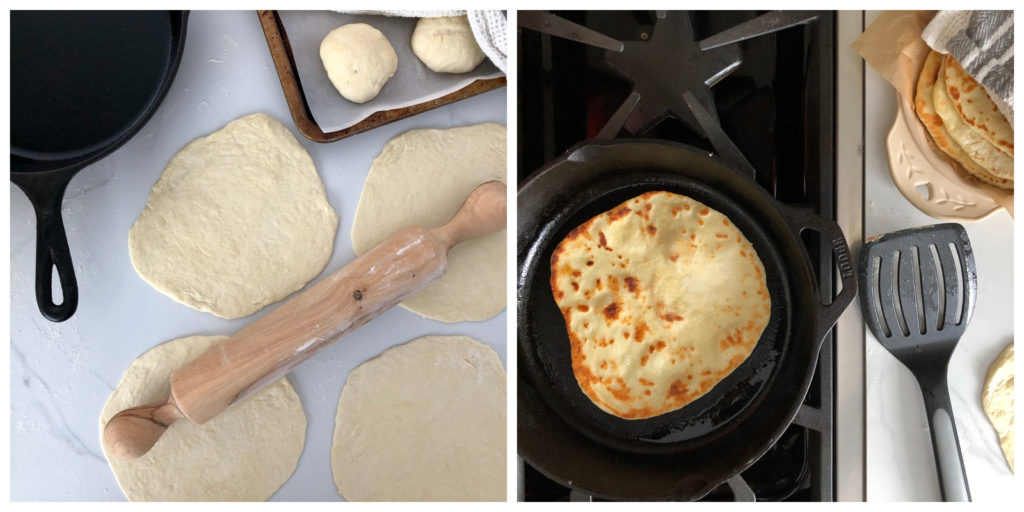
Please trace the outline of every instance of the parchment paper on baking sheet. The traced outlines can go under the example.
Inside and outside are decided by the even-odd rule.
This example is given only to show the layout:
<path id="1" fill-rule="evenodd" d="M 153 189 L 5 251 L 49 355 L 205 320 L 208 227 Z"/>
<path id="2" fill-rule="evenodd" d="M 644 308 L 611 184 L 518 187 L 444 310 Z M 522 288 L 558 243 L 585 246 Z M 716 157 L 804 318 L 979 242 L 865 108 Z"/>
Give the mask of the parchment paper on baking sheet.
<path id="1" fill-rule="evenodd" d="M 354 125 L 375 112 L 410 106 L 437 98 L 458 90 L 478 79 L 496 78 L 504 75 L 489 59 L 485 59 L 475 70 L 464 74 L 435 73 L 428 68 L 413 54 L 411 39 L 417 18 L 346 14 L 328 11 L 279 11 L 297 68 L 301 86 L 314 119 L 323 132 L 332 132 Z M 365 23 L 378 29 L 384 34 L 398 55 L 398 70 L 375 98 L 363 104 L 357 104 L 344 99 L 330 82 L 319 55 L 320 42 L 332 30 L 348 23 Z"/>

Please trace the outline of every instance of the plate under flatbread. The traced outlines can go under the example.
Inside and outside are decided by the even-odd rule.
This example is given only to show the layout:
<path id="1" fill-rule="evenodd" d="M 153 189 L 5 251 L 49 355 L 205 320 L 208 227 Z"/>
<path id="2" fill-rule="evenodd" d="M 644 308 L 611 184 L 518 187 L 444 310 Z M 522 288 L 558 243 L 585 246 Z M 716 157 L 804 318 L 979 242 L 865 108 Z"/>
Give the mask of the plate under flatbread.
<path id="1" fill-rule="evenodd" d="M 555 250 L 551 260 L 551 289 L 564 317 L 570 340 L 573 372 L 583 392 L 602 410 L 626 419 L 648 418 L 676 410 L 704 395 L 747 359 L 768 323 L 771 305 L 763 265 L 751 244 L 726 216 L 689 197 L 662 191 L 645 193 L 593 218 L 571 231 Z"/>

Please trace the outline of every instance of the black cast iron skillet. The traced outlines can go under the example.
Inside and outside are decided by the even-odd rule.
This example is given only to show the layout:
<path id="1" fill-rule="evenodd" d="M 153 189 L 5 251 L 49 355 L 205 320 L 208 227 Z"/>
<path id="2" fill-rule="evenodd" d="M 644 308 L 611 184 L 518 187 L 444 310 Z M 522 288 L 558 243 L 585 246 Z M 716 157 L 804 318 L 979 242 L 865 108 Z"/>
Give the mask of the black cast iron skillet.
<path id="1" fill-rule="evenodd" d="M 31 200 L 37 217 L 36 296 L 41 313 L 52 321 L 64 321 L 75 313 L 78 300 L 77 283 L 61 215 L 63 195 L 69 181 L 80 170 L 112 152 L 137 132 L 154 112 L 173 81 L 184 46 L 187 13 L 179 11 L 103 12 L 15 11 L 11 13 L 11 179 Z M 51 278 L 55 267 L 59 278 L 62 300 L 55 304 Z"/>
<path id="2" fill-rule="evenodd" d="M 755 462 L 780 436 L 793 419 L 807 392 L 823 338 L 856 294 L 856 283 L 846 240 L 837 225 L 814 214 L 779 203 L 751 180 L 697 149 L 680 144 L 642 139 L 583 143 L 532 175 L 518 191 L 518 445 L 520 456 L 551 479 L 599 497 L 618 499 L 697 499 Z M 630 198 L 655 189 L 687 195 L 725 214 L 750 240 L 764 264 L 772 305 L 770 321 L 749 359 L 704 396 L 677 411 L 649 419 L 625 420 L 601 411 L 581 392 L 571 369 L 570 344 L 562 317 L 549 286 L 551 252 L 572 228 Z M 842 278 L 842 292 L 826 306 L 819 297 L 811 262 L 799 234 L 804 228 L 818 231 L 831 243 Z M 715 290 L 679 290 L 683 293 L 706 294 Z"/>

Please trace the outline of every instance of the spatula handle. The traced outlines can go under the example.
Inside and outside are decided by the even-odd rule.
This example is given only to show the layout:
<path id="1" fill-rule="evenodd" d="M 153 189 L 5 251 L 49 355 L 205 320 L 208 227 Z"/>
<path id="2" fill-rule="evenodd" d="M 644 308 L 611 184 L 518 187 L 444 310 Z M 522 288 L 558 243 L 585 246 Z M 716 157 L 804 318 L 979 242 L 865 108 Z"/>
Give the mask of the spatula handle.
<path id="1" fill-rule="evenodd" d="M 961 453 L 953 412 L 949 398 L 948 386 L 944 375 L 940 382 L 930 383 L 920 382 L 928 417 L 941 494 L 944 501 L 971 502 L 971 496 Z"/>

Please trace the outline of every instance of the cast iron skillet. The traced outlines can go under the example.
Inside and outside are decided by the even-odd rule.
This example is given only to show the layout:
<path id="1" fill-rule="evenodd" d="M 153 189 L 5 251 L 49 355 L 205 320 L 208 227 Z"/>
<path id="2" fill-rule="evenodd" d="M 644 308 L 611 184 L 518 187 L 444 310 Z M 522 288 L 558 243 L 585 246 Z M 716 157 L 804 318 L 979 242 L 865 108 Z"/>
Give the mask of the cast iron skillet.
<path id="1" fill-rule="evenodd" d="M 778 202 L 751 180 L 695 148 L 671 142 L 641 139 L 583 143 L 532 175 L 518 191 L 518 444 L 521 457 L 551 479 L 599 497 L 618 499 L 698 499 L 729 478 L 749 467 L 775 442 L 792 421 L 808 389 L 822 340 L 855 296 L 856 284 L 847 243 L 836 223 Z M 728 216 L 753 244 L 764 265 L 772 306 L 770 321 L 750 358 L 706 395 L 679 410 L 650 419 L 627 421 L 601 411 L 582 393 L 571 370 L 570 347 L 565 325 L 551 292 L 549 261 L 553 250 L 572 228 L 632 197 L 655 189 L 691 196 Z M 820 299 L 810 260 L 799 234 L 804 228 L 818 231 L 830 241 L 842 278 L 842 292 L 826 306 Z M 683 293 L 715 293 L 711 290 L 679 290 Z"/>
<path id="2" fill-rule="evenodd" d="M 171 84 L 183 51 L 187 13 L 179 11 L 107 12 L 12 11 L 11 16 L 11 180 L 24 191 L 33 205 L 37 217 L 36 296 L 41 313 L 53 322 L 67 320 L 77 309 L 78 290 L 61 214 L 64 191 L 74 174 L 118 148 L 140 129 L 156 109 Z M 52 274 L 55 266 L 60 280 L 62 301 L 56 305 L 52 291 Z"/>

